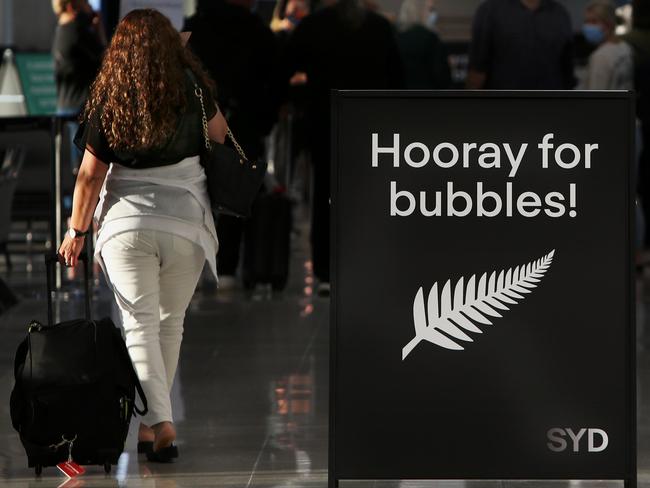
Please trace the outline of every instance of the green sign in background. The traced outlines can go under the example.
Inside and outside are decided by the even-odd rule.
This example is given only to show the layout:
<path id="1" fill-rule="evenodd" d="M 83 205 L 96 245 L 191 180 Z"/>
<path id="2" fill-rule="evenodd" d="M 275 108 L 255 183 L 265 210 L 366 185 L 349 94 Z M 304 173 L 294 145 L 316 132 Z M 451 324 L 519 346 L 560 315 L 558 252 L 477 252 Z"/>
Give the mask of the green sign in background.
<path id="1" fill-rule="evenodd" d="M 15 55 L 15 60 L 18 70 L 24 94 L 29 115 L 51 115 L 56 113 L 57 95 L 54 74 L 54 62 L 52 56 L 48 53 L 20 53 Z"/>

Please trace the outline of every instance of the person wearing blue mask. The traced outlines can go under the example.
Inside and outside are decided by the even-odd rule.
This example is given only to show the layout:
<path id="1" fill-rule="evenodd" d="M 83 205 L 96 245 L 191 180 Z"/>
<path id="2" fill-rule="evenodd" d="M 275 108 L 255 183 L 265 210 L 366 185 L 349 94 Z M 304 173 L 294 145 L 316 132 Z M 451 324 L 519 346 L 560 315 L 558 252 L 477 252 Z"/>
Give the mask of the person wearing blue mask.
<path id="1" fill-rule="evenodd" d="M 583 35 L 587 41 L 597 47 L 590 57 L 584 81 L 580 87 L 587 90 L 630 90 L 634 88 L 633 77 L 634 77 L 633 54 L 631 47 L 616 35 L 616 6 L 613 2 L 606 0 L 593 0 L 587 7 L 585 13 L 585 22 L 582 29 Z"/>

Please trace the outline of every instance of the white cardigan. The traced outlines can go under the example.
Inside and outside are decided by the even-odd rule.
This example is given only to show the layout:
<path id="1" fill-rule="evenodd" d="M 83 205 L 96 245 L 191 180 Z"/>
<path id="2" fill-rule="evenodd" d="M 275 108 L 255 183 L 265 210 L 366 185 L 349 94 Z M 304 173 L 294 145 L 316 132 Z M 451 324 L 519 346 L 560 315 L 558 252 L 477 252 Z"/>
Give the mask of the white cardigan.
<path id="1" fill-rule="evenodd" d="M 101 191 L 94 218 L 99 227 L 95 252 L 95 256 L 107 275 L 101 255 L 102 246 L 112 237 L 123 232 L 137 230 L 155 230 L 175 234 L 191 241 L 202 247 L 211 270 L 216 278 L 216 256 L 218 249 L 218 241 L 207 190 L 205 173 L 197 155 L 185 159 L 176 164 L 146 169 L 132 169 L 116 164 L 111 164 Z"/>

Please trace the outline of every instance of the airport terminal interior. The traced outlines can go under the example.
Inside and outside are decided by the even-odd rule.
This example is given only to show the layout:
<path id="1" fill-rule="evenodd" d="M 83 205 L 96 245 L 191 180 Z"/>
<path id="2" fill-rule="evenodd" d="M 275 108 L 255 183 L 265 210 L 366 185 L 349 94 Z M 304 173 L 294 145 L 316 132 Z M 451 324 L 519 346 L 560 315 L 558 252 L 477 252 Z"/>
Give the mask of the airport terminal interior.
<path id="1" fill-rule="evenodd" d="M 491 27 L 518 34 L 528 50 L 524 67 L 500 66 L 504 86 L 545 90 L 538 68 L 552 64 L 551 54 L 535 50 L 535 36 L 526 36 L 528 22 L 556 22 L 543 33 L 565 37 L 573 49 L 544 80 L 551 89 L 635 90 L 639 95 L 637 141 L 649 134 L 650 9 L 646 0 L 627 1 L 551 0 L 174 0 L 0 0 L 0 349 L 0 486 L 10 488 L 196 488 L 219 487 L 258 488 L 329 488 L 331 313 L 329 266 L 329 197 L 328 124 L 316 119 L 327 104 L 330 88 L 499 89 L 497 76 L 485 73 L 492 53 L 475 17 L 491 9 L 481 22 L 512 9 L 513 15 Z M 123 454 L 107 474 L 101 466 L 88 466 L 82 476 L 65 477 L 55 466 L 46 466 L 39 476 L 28 464 L 23 444 L 11 421 L 9 398 L 14 387 L 14 357 L 33 320 L 47 323 L 49 294 L 55 323 L 82 317 L 85 297 L 83 267 L 57 266 L 50 294 L 44 255 L 56 251 L 71 225 L 72 197 L 81 154 L 73 144 L 80 107 L 63 107 L 57 91 L 53 43 L 64 17 L 82 9 L 104 50 L 121 18 L 135 8 L 158 8 L 178 31 L 193 31 L 188 44 L 217 82 L 217 97 L 229 92 L 233 100 L 220 100 L 245 149 L 268 162 L 268 171 L 248 222 L 229 216 L 217 221 L 219 285 L 206 262 L 185 315 L 183 342 L 170 396 L 180 456 L 171 463 L 151 462 L 137 449 L 139 417 L 132 418 Z M 638 144 L 639 192 L 632 207 L 636 228 L 632 256 L 636 370 L 637 485 L 622 481 L 566 479 L 341 480 L 339 486 L 366 488 L 577 488 L 650 487 L 650 231 L 646 231 L 650 198 L 650 151 Z M 308 33 L 309 17 L 338 6 L 370 12 L 400 41 L 356 38 L 354 46 L 334 42 L 329 46 L 317 46 L 320 32 Z M 363 54 L 356 46 L 381 46 L 384 41 L 399 50 L 402 61 L 374 86 L 372 75 L 355 79 L 324 74 L 315 58 L 333 67 L 347 49 L 355 53 L 340 70 L 351 76 L 357 60 L 367 71 L 374 61 L 384 63 L 380 47 Z M 90 287 L 92 318 L 108 317 L 120 327 L 123 315 L 99 263 L 90 258 Z M 622 62 L 607 65 L 616 72 L 618 86 L 597 86 L 594 51 L 609 44 L 608 56 L 621 56 Z M 243 33 L 233 45 L 220 46 L 234 56 L 213 56 L 212 32 L 239 32 Z M 280 262 L 280 274 L 258 275 L 256 258 Z M 238 73 L 231 78 L 218 72 L 222 61 Z M 393 426 L 376 425 L 376 432 L 399 430 L 399 417 Z M 270 39 L 278 44 L 272 60 L 266 59 Z M 391 281 L 378 266 L 377 275 L 366 280 Z M 427 76 L 419 72 L 422 56 L 426 56 Z M 223 17 L 209 23 L 217 4 Z M 245 121 L 259 116 L 263 130 Z M 429 43 L 426 51 L 411 50 L 417 43 Z M 308 60 L 302 65 L 291 64 L 294 55 Z M 86 248 L 97 243 L 91 232 Z M 321 93 L 312 88 L 319 76 Z M 521 78 L 507 76 L 520 68 Z M 604 124 L 618 125 L 602 114 Z M 253 99 L 254 111 L 243 101 Z M 417 26 L 419 34 L 404 34 Z"/>
<path id="2" fill-rule="evenodd" d="M 291 281 L 281 296 L 273 297 L 267 289 L 250 295 L 240 290 L 220 296 L 209 287 L 197 290 L 188 311 L 182 355 L 172 397 L 173 407 L 178 420 L 179 444 L 182 460 L 170 465 L 148 463 L 136 451 L 136 432 L 133 421 L 126 450 L 111 476 L 105 476 L 101 467 L 91 467 L 83 477 L 84 487 L 188 488 L 221 487 L 264 487 L 326 488 L 328 452 L 329 300 L 314 295 L 305 229 L 302 225 L 294 242 Z M 3 373 L 1 385 L 3 398 L 8 398 L 13 385 L 12 365 L 15 345 L 23 339 L 27 324 L 34 318 L 45 320 L 46 314 L 43 264 L 34 262 L 34 272 L 13 271 L 9 283 L 23 299 L 0 317 L 4 339 L 2 349 Z M 4 405 L 2 425 L 2 485 L 10 488 L 59 487 L 65 479 L 53 468 L 45 469 L 42 479 L 35 479 L 32 469 L 27 468 L 24 450 L 9 420 L 8 405 Z M 349 482 L 341 482 L 341 487 L 386 488 L 605 488 L 623 486 L 622 482 L 602 481 L 545 482 L 441 481 Z M 638 362 L 638 435 L 639 487 L 650 486 L 650 400 L 647 386 L 650 379 L 650 345 L 640 339 Z M 117 319 L 108 289 L 99 285 L 95 290 L 94 316 L 109 315 Z M 638 323 L 642 326 L 650 306 L 650 296 L 644 283 L 650 280 L 638 279 Z M 82 309 L 78 289 L 59 299 L 63 319 Z M 27 263 L 18 261 L 15 267 L 19 269 Z"/>

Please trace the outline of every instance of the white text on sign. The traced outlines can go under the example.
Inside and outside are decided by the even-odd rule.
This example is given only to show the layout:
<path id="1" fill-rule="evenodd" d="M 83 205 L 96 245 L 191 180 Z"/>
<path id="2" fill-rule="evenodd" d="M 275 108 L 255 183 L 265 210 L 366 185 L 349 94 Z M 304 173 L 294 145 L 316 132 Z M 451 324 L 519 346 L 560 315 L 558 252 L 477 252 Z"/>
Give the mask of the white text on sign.
<path id="1" fill-rule="evenodd" d="M 394 217 L 406 217 L 417 214 L 427 217 L 463 217 L 472 215 L 478 217 L 521 216 L 530 218 L 540 216 L 559 218 L 567 215 L 573 218 L 577 216 L 577 185 L 569 181 L 568 186 L 542 194 L 526 189 L 519 192 L 512 181 L 507 181 L 504 186 L 488 188 L 479 180 L 471 191 L 463 191 L 454 187 L 454 182 L 446 181 L 440 188 L 415 191 L 405 188 L 398 188 L 398 181 L 390 180 L 390 215 Z M 416 169 L 432 164 L 442 169 L 460 168 L 488 170 L 506 168 L 510 179 L 515 178 L 523 164 L 534 164 L 526 158 L 530 145 L 526 142 L 520 145 L 465 142 L 461 144 L 443 142 L 430 146 L 420 142 L 411 142 L 403 146 L 400 134 L 394 133 L 390 144 L 380 144 L 380 134 L 372 133 L 371 167 L 376 168 L 388 164 L 397 169 L 404 165 Z M 540 169 L 554 167 L 569 171 L 578 168 L 591 169 L 595 152 L 599 149 L 599 144 L 590 143 L 578 145 L 567 142 L 556 144 L 554 133 L 546 133 L 536 145 L 538 156 L 535 160 Z"/>

